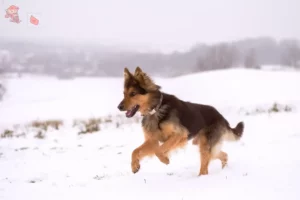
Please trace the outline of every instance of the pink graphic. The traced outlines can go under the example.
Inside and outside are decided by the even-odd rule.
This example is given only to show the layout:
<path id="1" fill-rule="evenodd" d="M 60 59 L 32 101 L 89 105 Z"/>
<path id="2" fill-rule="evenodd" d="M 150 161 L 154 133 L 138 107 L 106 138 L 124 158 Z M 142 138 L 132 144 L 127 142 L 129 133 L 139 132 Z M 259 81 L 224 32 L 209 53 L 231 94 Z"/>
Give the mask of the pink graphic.
<path id="1" fill-rule="evenodd" d="M 32 15 L 30 17 L 30 23 L 37 26 L 39 24 L 39 20 L 35 17 Z"/>
<path id="2" fill-rule="evenodd" d="M 20 23 L 21 21 L 20 22 L 18 11 L 19 11 L 19 7 L 15 6 L 16 5 L 11 5 L 10 7 L 6 9 L 6 13 L 5 18 L 10 18 L 10 21 L 16 23 Z"/>

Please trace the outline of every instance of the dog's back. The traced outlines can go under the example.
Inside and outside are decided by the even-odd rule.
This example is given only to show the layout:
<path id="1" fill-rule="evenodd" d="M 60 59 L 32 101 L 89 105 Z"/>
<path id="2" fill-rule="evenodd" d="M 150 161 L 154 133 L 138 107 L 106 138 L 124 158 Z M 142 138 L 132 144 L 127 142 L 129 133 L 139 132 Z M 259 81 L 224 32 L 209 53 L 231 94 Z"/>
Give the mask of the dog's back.
<path id="1" fill-rule="evenodd" d="M 241 121 L 236 128 L 232 129 L 229 125 L 228 121 L 212 106 L 208 105 L 193 103 L 181 100 L 174 96 L 169 94 L 163 93 L 163 100 L 162 105 L 166 104 L 168 107 L 169 113 L 173 113 L 175 112 L 176 116 L 181 124 L 189 131 L 188 139 L 194 138 L 201 130 L 206 129 L 207 131 L 216 127 L 217 126 L 221 126 L 227 134 L 229 134 L 229 130 L 236 135 L 242 136 L 243 128 L 243 124 Z M 229 136 L 226 138 L 230 138 Z M 164 117 L 167 118 L 168 116 Z"/>

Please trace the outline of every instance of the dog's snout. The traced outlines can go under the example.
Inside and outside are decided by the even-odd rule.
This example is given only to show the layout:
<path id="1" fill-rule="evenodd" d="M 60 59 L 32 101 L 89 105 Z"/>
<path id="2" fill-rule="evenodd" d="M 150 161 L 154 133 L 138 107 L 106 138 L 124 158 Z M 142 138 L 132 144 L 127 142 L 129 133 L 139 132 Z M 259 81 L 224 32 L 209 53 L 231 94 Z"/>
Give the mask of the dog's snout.
<path id="1" fill-rule="evenodd" d="M 125 110 L 124 109 L 124 105 L 122 101 L 118 106 L 118 109 L 121 111 Z"/>

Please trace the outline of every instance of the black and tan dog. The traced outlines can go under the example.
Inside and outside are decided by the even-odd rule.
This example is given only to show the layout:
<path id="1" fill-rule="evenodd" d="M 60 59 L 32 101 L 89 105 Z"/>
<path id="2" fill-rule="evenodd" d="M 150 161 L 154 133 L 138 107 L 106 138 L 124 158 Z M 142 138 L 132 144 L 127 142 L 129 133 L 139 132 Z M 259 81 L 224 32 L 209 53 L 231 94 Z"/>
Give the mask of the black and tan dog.
<path id="1" fill-rule="evenodd" d="M 137 148 L 132 153 L 132 161 L 131 166 L 133 174 L 140 170 L 140 160 L 146 156 L 156 155 L 162 163 L 169 164 L 168 154 L 173 150 L 185 146 L 190 139 L 193 139 L 193 144 L 199 145 L 201 164 L 199 175 L 204 175 L 208 174 L 208 168 L 209 162 L 213 159 L 219 159 L 222 163 L 222 169 L 227 163 L 227 154 L 221 150 L 223 141 L 237 141 L 242 137 L 244 126 L 243 122 L 239 122 L 235 128 L 231 128 L 226 119 L 212 106 L 199 104 L 183 101 L 172 95 L 164 93 L 160 91 L 161 87 L 155 84 L 151 78 L 138 67 L 132 75 L 126 67 L 124 70 L 124 98 L 118 106 L 119 111 L 126 111 L 126 117 L 133 117 L 139 111 L 143 117 L 142 124 L 145 140 L 143 144 Z"/>

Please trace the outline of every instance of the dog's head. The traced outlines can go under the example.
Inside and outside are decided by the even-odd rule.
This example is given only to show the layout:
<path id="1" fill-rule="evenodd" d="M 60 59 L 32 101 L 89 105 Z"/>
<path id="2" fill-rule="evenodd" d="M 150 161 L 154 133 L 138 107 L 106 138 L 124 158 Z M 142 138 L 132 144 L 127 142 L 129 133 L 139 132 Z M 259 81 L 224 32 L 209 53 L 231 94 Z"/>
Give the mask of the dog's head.
<path id="1" fill-rule="evenodd" d="M 134 74 L 131 74 L 127 68 L 124 69 L 124 98 L 117 107 L 121 111 L 127 111 L 125 116 L 129 118 L 134 116 L 139 110 L 142 115 L 147 115 L 159 102 L 161 93 L 160 92 L 160 86 L 156 85 L 153 81 L 147 74 L 142 71 L 140 67 L 137 67 Z"/>

